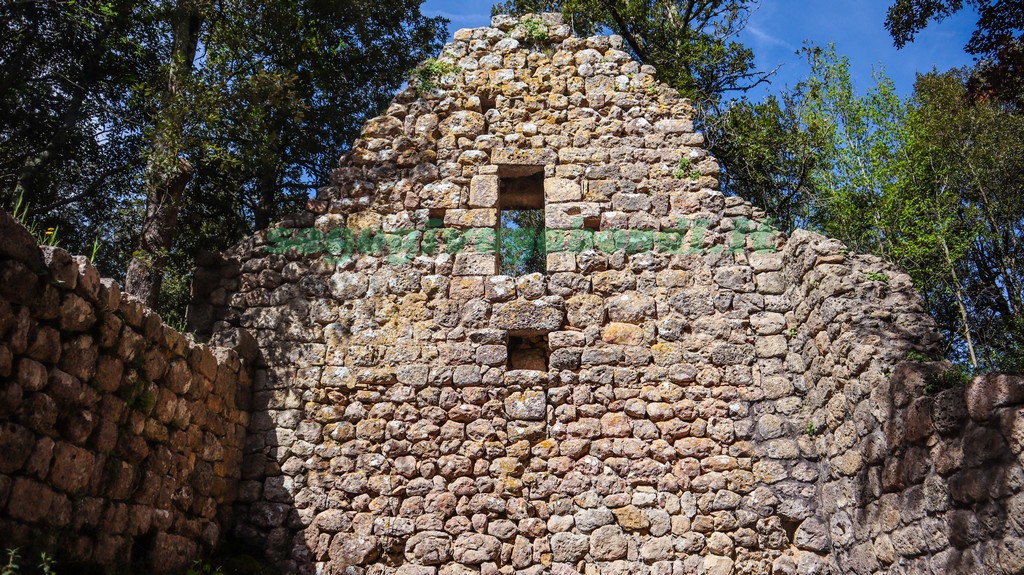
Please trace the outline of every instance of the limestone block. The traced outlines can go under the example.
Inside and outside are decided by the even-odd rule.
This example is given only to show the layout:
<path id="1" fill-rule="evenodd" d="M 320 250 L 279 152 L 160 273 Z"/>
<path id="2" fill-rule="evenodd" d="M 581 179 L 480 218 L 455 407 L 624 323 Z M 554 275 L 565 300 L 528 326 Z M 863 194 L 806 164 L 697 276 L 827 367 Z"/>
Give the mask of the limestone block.
<path id="1" fill-rule="evenodd" d="M 982 421 L 989 419 L 996 408 L 1024 403 L 1024 376 L 1004 375 L 987 375 L 975 378 L 967 385 L 966 396 L 968 410 L 973 420 Z"/>
<path id="2" fill-rule="evenodd" d="M 576 254 L 572 252 L 558 252 L 556 253 L 550 253 L 546 254 L 546 269 L 548 273 L 567 272 L 574 272 L 577 270 L 576 261 Z"/>
<path id="3" fill-rule="evenodd" d="M 610 561 L 625 558 L 627 551 L 627 541 L 621 530 L 618 526 L 610 525 L 606 525 L 596 529 L 590 538 L 590 553 L 596 559 L 602 561 Z"/>
<path id="4" fill-rule="evenodd" d="M 501 542 L 495 537 L 479 533 L 463 533 L 457 537 L 453 546 L 453 559 L 459 563 L 475 565 L 497 560 L 501 550 Z"/>
<path id="5" fill-rule="evenodd" d="M 526 391 L 511 393 L 504 401 L 505 411 L 510 419 L 531 420 L 543 421 L 546 417 L 547 411 L 547 398 L 545 393 L 541 391 Z"/>
<path id="6" fill-rule="evenodd" d="M 671 134 L 693 132 L 693 121 L 689 119 L 666 119 L 655 122 L 654 126 L 657 131 Z"/>
<path id="7" fill-rule="evenodd" d="M 566 303 L 568 315 L 569 324 L 575 327 L 582 328 L 603 323 L 605 315 L 604 303 L 604 299 L 598 295 L 594 294 L 584 294 L 575 296 L 568 299 Z"/>
<path id="8" fill-rule="evenodd" d="M 589 202 L 566 202 L 562 203 L 549 204 L 545 205 L 545 224 L 548 229 L 582 229 L 586 219 L 601 217 L 600 204 Z"/>
<path id="9" fill-rule="evenodd" d="M 472 178 L 470 183 L 469 204 L 472 207 L 489 208 L 494 208 L 498 207 L 499 197 L 499 177 L 496 175 L 477 175 Z"/>
<path id="10" fill-rule="evenodd" d="M 369 564 L 379 556 L 379 544 L 377 538 L 371 535 L 363 536 L 351 533 L 338 533 L 333 539 L 329 549 L 329 555 L 333 564 L 342 567 L 352 567 Z"/>
<path id="11" fill-rule="evenodd" d="M 532 300 L 517 299 L 503 304 L 496 304 L 491 321 L 493 327 L 518 332 L 547 332 L 560 329 L 566 316 L 561 298 L 549 296 L 544 298 Z"/>
<path id="12" fill-rule="evenodd" d="M 446 226 L 470 228 L 494 228 L 497 224 L 497 210 L 492 208 L 481 208 L 477 209 L 450 209 L 445 212 L 444 222 Z"/>
<path id="13" fill-rule="evenodd" d="M 549 178 L 544 180 L 544 187 L 545 201 L 550 203 L 563 202 L 574 202 L 582 199 L 582 188 L 580 183 L 574 180 L 563 178 Z"/>
<path id="14" fill-rule="evenodd" d="M 556 532 L 551 538 L 551 547 L 554 561 L 572 563 L 582 559 L 589 549 L 590 540 L 586 535 L 567 532 Z"/>
<path id="15" fill-rule="evenodd" d="M 440 123 L 439 127 L 443 134 L 447 135 L 462 136 L 470 138 L 474 138 L 482 133 L 485 128 L 485 121 L 483 115 L 478 112 L 470 111 L 457 111 Z"/>
<path id="16" fill-rule="evenodd" d="M 453 270 L 453 275 L 468 276 L 481 276 L 492 275 L 497 272 L 497 257 L 492 254 L 458 253 L 455 257 L 455 262 Z"/>
<path id="17" fill-rule="evenodd" d="M 653 298 L 635 293 L 630 293 L 607 299 L 606 306 L 608 317 L 611 321 L 624 323 L 637 324 L 645 320 L 654 318 L 656 310 L 656 304 Z"/>

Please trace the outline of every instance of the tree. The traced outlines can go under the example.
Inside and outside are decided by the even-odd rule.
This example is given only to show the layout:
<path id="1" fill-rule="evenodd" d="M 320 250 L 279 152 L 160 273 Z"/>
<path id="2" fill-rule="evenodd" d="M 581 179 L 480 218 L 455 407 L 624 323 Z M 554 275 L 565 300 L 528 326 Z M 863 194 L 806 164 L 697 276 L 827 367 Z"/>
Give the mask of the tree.
<path id="1" fill-rule="evenodd" d="M 979 17 L 975 29 L 964 50 L 975 57 L 977 65 L 969 81 L 969 92 L 974 98 L 987 99 L 995 98 L 1021 106 L 1024 102 L 1024 4 L 1018 1 L 1000 0 L 968 0 L 965 4 L 976 10 Z M 898 48 L 912 42 L 918 33 L 932 21 L 940 21 L 962 10 L 965 6 L 964 0 L 897 0 L 888 10 L 885 24 Z"/>
<path id="2" fill-rule="evenodd" d="M 499 260 L 499 273 L 503 275 L 516 276 L 545 271 L 546 266 L 546 253 L 544 217 L 544 211 L 535 209 L 501 210 L 501 220 L 497 236 Z"/>
<path id="3" fill-rule="evenodd" d="M 732 164 L 743 168 L 723 180 L 737 193 L 766 195 L 763 202 L 786 223 L 812 228 L 844 241 L 851 249 L 883 256 L 908 271 L 946 337 L 948 357 L 977 370 L 1021 370 L 1024 366 L 1024 320 L 1021 309 L 1024 269 L 1021 249 L 1024 232 L 1024 190 L 1018 174 L 1024 173 L 1024 118 L 1014 106 L 991 101 L 972 101 L 966 97 L 969 73 L 964 70 L 920 75 L 911 99 L 899 99 L 885 75 L 876 74 L 876 83 L 862 96 L 855 91 L 846 62 L 831 49 L 805 48 L 811 70 L 808 78 L 780 96 L 755 105 L 741 100 L 722 115 L 722 149 L 748 151 Z"/>
<path id="4" fill-rule="evenodd" d="M 139 248 L 129 267 L 126 286 L 153 306 L 173 243 L 176 220 L 183 193 L 196 170 L 210 169 L 219 175 L 194 185 L 199 191 L 215 181 L 232 186 L 206 195 L 223 199 L 234 208 L 242 207 L 257 227 L 264 227 L 288 205 L 322 183 L 333 159 L 369 111 L 378 110 L 401 84 L 408 70 L 440 44 L 443 22 L 419 15 L 419 1 L 395 0 L 385 3 L 364 3 L 295 1 L 270 3 L 236 0 L 207 5 L 197 0 L 177 0 L 170 8 L 171 56 L 150 150 L 147 210 Z M 196 47 L 201 40 L 206 51 L 201 63 L 197 62 Z"/>
<path id="5" fill-rule="evenodd" d="M 605 29 L 623 37 L 629 50 L 638 61 L 655 66 L 661 79 L 693 101 L 699 110 L 716 106 L 726 92 L 745 91 L 766 81 L 771 74 L 755 70 L 753 52 L 735 40 L 745 24 L 755 2 L 747 0 L 509 0 L 493 7 L 492 12 L 518 14 L 545 11 L 561 11 L 578 35 L 586 36 Z"/>
<path id="6" fill-rule="evenodd" d="M 902 167 L 905 175 L 900 187 L 904 201 L 929 208 L 921 216 L 936 233 L 932 236 L 921 236 L 915 244 L 904 240 L 901 258 L 929 301 L 929 306 L 953 344 L 953 353 L 981 368 L 1014 371 L 1024 370 L 1024 311 L 1021 304 L 1024 297 L 1024 186 L 1019 177 L 1024 171 L 1024 117 L 1014 107 L 994 102 L 971 102 L 966 97 L 971 73 L 963 69 L 941 73 L 933 72 L 917 78 L 906 130 L 907 161 Z"/>
<path id="7" fill-rule="evenodd" d="M 143 120 L 145 107 L 129 86 L 147 82 L 159 71 L 148 47 L 155 42 L 158 35 L 150 5 L 132 0 L 82 0 L 76 3 L 44 0 L 33 2 L 6 2 L 0 5 L 0 203 L 9 209 L 20 197 L 28 206 L 28 215 L 45 227 L 58 227 L 62 244 L 81 252 L 94 236 L 112 238 L 124 225 L 133 223 L 125 205 L 130 201 L 132 184 L 139 176 L 143 165 L 139 154 L 143 141 L 137 127 Z M 110 249 L 100 252 L 107 265 L 119 265 Z"/>
<path id="8" fill-rule="evenodd" d="M 96 234 L 112 245 L 103 254 L 133 254 L 127 287 L 153 305 L 169 268 L 177 292 L 172 307 L 161 306 L 166 318 L 180 317 L 187 273 L 198 250 L 223 248 L 304 202 L 311 190 L 324 184 L 332 166 L 365 119 L 382 109 L 416 63 L 440 47 L 445 21 L 420 15 L 420 0 L 355 1 L 289 0 L 280 2 L 185 0 L 142 2 L 137 0 L 42 0 L 2 4 L 0 31 L 0 199 L 9 208 L 22 193 L 35 216 L 47 226 L 60 225 L 66 246 L 81 252 Z M 107 261 L 115 274 L 124 268 L 124 259 Z M 183 224 L 190 232 L 183 236 L 174 233 Z"/>
<path id="9" fill-rule="evenodd" d="M 823 154 L 824 138 L 819 126 L 806 125 L 803 108 L 806 97 L 802 84 L 793 89 L 783 91 L 778 95 L 769 95 L 762 102 L 754 103 L 744 98 L 728 103 L 716 119 L 707 121 L 704 132 L 719 159 L 726 167 L 720 176 L 723 191 L 745 198 L 766 211 L 779 229 L 788 232 L 798 227 L 808 227 L 816 194 L 814 174 L 824 166 Z"/>
<path id="10" fill-rule="evenodd" d="M 203 67 L 196 72 L 206 90 L 206 101 L 192 107 L 210 110 L 198 126 L 198 139 L 190 158 L 198 174 L 185 193 L 183 226 L 187 232 L 171 252 L 170 268 L 164 270 L 174 285 L 163 296 L 171 299 L 174 309 L 183 309 L 188 299 L 188 280 L 197 252 L 224 248 L 253 231 L 267 227 L 276 217 L 302 209 L 311 191 L 324 185 L 341 152 L 358 136 L 363 122 L 383 109 L 417 63 L 438 49 L 444 36 L 443 20 L 420 15 L 420 0 L 391 0 L 387 2 L 259 2 L 236 0 L 222 3 L 218 18 L 208 29 Z"/>

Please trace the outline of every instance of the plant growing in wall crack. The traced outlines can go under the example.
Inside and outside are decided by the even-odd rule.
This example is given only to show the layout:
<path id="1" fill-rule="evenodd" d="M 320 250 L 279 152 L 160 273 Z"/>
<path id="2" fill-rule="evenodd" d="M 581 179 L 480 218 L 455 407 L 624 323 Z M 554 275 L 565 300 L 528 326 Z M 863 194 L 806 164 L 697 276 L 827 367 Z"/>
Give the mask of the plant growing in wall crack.
<path id="1" fill-rule="evenodd" d="M 7 549 L 7 560 L 6 564 L 0 565 L 0 575 L 17 575 L 22 572 L 20 563 L 21 559 L 19 552 L 17 548 Z M 38 572 L 44 575 L 55 575 L 56 572 L 54 568 L 56 561 L 45 551 L 40 554 L 40 562 L 37 566 Z"/>
<path id="2" fill-rule="evenodd" d="M 414 89 L 417 95 L 432 91 L 437 88 L 440 80 L 445 76 L 456 73 L 461 70 L 454 64 L 433 58 L 423 62 L 413 70 L 411 74 L 410 83 Z"/>
<path id="3" fill-rule="evenodd" d="M 529 42 L 541 42 L 546 41 L 550 38 L 548 27 L 538 18 L 527 18 L 520 23 L 519 27 L 523 32 L 525 40 Z"/>
<path id="4" fill-rule="evenodd" d="M 677 179 L 681 179 L 688 178 L 692 180 L 698 180 L 702 174 L 692 165 L 692 160 L 688 157 L 684 156 L 680 158 L 677 166 L 673 172 L 673 176 Z"/>

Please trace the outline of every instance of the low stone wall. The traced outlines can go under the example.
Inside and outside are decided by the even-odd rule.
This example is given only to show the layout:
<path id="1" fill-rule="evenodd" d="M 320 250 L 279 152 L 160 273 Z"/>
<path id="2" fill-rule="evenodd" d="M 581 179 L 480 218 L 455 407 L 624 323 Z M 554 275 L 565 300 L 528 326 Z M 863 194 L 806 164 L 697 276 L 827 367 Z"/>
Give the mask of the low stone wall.
<path id="1" fill-rule="evenodd" d="M 122 292 L 115 281 L 102 278 L 84 256 L 73 257 L 60 248 L 38 248 L 29 232 L 0 210 L 0 384 L 0 548 L 21 547 L 23 553 L 48 550 L 68 574 L 95 564 L 111 567 L 133 564 L 147 571 L 169 571 L 188 565 L 204 547 L 214 546 L 231 520 L 230 505 L 237 497 L 251 380 L 238 351 L 198 344 L 162 323 L 160 316 Z"/>

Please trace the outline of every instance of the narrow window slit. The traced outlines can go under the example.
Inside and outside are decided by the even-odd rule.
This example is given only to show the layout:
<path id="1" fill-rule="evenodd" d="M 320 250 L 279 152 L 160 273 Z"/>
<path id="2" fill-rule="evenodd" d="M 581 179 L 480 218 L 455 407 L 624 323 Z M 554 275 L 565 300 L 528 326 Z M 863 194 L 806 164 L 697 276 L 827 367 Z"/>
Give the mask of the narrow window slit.
<path id="1" fill-rule="evenodd" d="M 544 209 L 544 179 L 543 166 L 500 166 L 499 171 L 499 228 L 498 232 L 499 274 L 517 276 L 546 272 L 546 263 Z"/>

